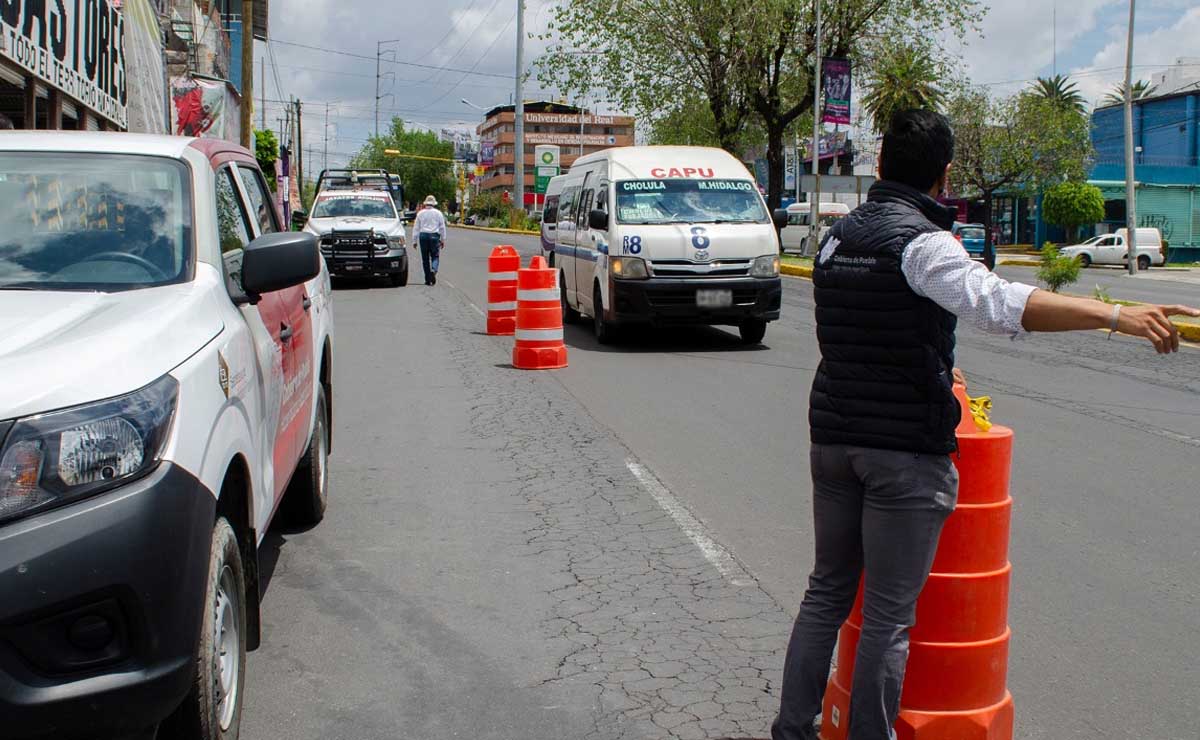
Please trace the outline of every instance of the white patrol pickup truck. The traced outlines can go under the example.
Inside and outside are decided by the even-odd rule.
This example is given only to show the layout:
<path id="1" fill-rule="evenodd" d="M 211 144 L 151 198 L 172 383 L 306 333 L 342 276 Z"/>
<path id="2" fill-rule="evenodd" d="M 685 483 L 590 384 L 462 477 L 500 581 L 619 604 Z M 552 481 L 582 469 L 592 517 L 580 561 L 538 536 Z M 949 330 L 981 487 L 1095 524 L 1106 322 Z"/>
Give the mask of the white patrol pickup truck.
<path id="1" fill-rule="evenodd" d="M 258 548 L 282 503 L 298 521 L 316 523 L 326 510 L 332 393 L 332 320 L 328 277 L 312 234 L 282 232 L 279 216 L 252 153 L 219 140 L 79 132 L 0 132 L 0 408 L 0 733 L 5 739 L 151 737 L 235 740 L 239 734 L 247 651 L 259 644 Z"/>
<path id="2" fill-rule="evenodd" d="M 398 181 L 383 171 L 376 175 L 361 174 L 354 170 L 324 170 L 318 181 L 318 191 L 305 229 L 319 238 L 321 252 L 332 277 L 386 277 L 394 287 L 408 285 L 409 265 L 405 242 L 404 221 L 396 206 L 395 198 Z"/>
<path id="3" fill-rule="evenodd" d="M 563 181 L 556 216 L 555 266 L 559 269 L 565 321 L 571 321 L 584 314 L 592 317 L 599 342 L 610 342 L 616 325 L 640 323 L 662 326 L 697 324 L 738 326 L 743 342 L 754 345 L 763 339 L 767 323 L 780 317 L 782 290 L 779 274 L 779 244 L 771 214 L 744 164 L 719 148 L 650 146 L 607 149 L 578 159 Z"/>

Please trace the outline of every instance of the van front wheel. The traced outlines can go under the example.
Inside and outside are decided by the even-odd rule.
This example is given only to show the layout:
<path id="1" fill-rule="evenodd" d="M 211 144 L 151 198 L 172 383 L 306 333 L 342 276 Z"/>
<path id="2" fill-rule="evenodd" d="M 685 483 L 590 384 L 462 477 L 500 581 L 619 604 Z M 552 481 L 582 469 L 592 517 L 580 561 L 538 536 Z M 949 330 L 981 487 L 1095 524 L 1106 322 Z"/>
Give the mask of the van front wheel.
<path id="1" fill-rule="evenodd" d="M 594 288 L 593 304 L 594 326 L 594 331 L 597 342 L 601 344 L 611 344 L 614 338 L 614 327 L 604 319 L 604 309 L 601 290 L 598 284 Z"/>
<path id="2" fill-rule="evenodd" d="M 767 324 L 766 320 L 756 319 L 746 319 L 739 326 L 739 332 L 743 344 L 748 345 L 756 345 L 762 342 L 765 335 Z"/>

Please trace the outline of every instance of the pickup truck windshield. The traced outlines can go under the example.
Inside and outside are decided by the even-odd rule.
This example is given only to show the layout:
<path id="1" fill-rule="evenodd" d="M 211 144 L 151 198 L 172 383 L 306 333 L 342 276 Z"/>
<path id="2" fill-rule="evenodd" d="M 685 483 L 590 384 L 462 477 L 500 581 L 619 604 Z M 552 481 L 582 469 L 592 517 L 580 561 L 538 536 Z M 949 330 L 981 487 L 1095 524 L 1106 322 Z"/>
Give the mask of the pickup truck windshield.
<path id="1" fill-rule="evenodd" d="M 354 194 L 333 194 L 319 198 L 312 214 L 312 218 L 334 218 L 351 217 L 389 219 L 396 219 L 397 215 L 390 197 L 385 195 L 369 196 Z"/>
<path id="2" fill-rule="evenodd" d="M 767 213 L 756 187 L 750 180 L 709 179 L 701 180 L 632 180 L 618 181 L 615 186 L 618 222 L 628 224 L 702 223 L 736 222 L 741 223 L 768 223 Z"/>
<path id="3" fill-rule="evenodd" d="M 159 157 L 124 155 L 0 152 L 0 289 L 120 291 L 176 283 L 190 279 L 192 247 L 192 206 L 188 172 L 183 163 Z"/>

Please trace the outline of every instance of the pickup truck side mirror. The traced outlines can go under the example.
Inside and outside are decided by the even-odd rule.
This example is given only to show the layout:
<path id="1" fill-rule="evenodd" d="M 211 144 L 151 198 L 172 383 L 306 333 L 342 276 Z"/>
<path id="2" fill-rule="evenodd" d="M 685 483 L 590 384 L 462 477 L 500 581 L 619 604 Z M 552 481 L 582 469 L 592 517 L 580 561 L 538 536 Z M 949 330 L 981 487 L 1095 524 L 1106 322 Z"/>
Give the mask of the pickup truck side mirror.
<path id="1" fill-rule="evenodd" d="M 775 209 L 772 214 L 773 222 L 776 228 L 779 229 L 785 228 L 788 224 L 789 220 L 789 216 L 786 209 Z"/>
<path id="2" fill-rule="evenodd" d="M 260 295 L 298 285 L 315 277 L 320 273 L 321 259 L 317 236 L 307 232 L 281 232 L 262 235 L 250 243 L 244 251 L 242 265 L 242 279 L 243 289 L 250 298 L 250 303 L 256 303 Z"/>
<path id="3" fill-rule="evenodd" d="M 594 209 L 589 212 L 588 219 L 588 224 L 591 229 L 600 230 L 607 230 L 609 223 L 609 217 L 607 212 L 599 209 Z"/>

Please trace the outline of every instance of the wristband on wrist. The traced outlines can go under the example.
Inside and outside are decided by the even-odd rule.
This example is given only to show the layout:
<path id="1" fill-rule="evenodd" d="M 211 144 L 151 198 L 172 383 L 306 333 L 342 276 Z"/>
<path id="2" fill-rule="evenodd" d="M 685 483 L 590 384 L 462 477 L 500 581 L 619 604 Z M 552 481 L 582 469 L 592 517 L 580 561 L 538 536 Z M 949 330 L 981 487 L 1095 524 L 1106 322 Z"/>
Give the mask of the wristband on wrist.
<path id="1" fill-rule="evenodd" d="M 1109 340 L 1113 334 L 1117 332 L 1120 314 L 1122 308 L 1122 304 L 1114 304 L 1110 325 Z"/>

